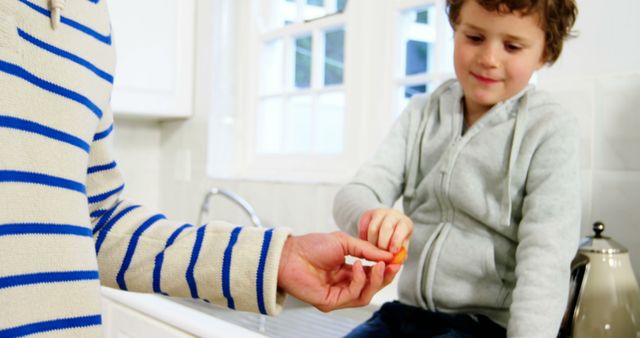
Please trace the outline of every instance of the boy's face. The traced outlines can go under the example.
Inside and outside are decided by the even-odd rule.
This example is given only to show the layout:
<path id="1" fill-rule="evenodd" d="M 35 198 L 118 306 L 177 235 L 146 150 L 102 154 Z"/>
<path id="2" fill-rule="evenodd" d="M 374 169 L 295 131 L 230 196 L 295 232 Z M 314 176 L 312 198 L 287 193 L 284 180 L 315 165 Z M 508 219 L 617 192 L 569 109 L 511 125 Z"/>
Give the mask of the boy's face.
<path id="1" fill-rule="evenodd" d="M 528 83 L 534 71 L 544 66 L 543 52 L 545 39 L 536 15 L 522 16 L 518 13 L 508 14 L 501 14 L 487 11 L 474 0 L 466 0 L 462 7 L 455 30 L 454 38 L 455 42 L 454 55 L 455 71 L 464 91 L 467 111 L 480 112 L 485 112 L 498 102 L 506 100 L 521 91 Z"/>

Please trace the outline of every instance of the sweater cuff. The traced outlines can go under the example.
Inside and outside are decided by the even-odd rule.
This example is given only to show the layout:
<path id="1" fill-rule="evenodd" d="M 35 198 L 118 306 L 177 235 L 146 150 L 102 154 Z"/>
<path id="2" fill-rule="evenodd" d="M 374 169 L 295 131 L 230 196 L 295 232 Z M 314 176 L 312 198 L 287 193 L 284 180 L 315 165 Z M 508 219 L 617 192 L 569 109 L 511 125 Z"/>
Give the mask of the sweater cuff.
<path id="1" fill-rule="evenodd" d="M 287 228 L 279 228 L 273 230 L 271 241 L 268 251 L 264 277 L 264 301 L 265 305 L 264 312 L 260 309 L 259 309 L 261 313 L 273 316 L 278 314 L 282 311 L 284 302 L 287 294 L 278 288 L 278 275 L 280 260 L 284 244 L 291 232 L 291 230 Z"/>
<path id="2" fill-rule="evenodd" d="M 237 238 L 237 242 L 233 251 L 233 259 L 235 263 L 230 266 L 231 284 L 228 291 L 227 306 L 236 310 L 254 312 L 269 315 L 276 315 L 281 311 L 285 299 L 284 294 L 277 291 L 278 270 L 283 247 L 286 240 L 290 234 L 290 230 L 285 228 L 276 228 L 264 229 L 252 227 L 243 227 Z M 231 307 L 228 303 L 233 303 Z"/>

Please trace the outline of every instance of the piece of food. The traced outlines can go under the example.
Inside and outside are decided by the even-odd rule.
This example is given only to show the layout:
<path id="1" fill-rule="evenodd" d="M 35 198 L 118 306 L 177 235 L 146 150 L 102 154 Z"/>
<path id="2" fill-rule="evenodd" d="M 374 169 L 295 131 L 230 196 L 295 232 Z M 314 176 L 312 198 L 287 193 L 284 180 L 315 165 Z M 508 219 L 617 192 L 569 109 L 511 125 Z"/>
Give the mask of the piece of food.
<path id="1" fill-rule="evenodd" d="M 407 251 L 405 247 L 401 247 L 400 249 L 394 256 L 390 263 L 391 264 L 403 264 L 407 257 Z"/>

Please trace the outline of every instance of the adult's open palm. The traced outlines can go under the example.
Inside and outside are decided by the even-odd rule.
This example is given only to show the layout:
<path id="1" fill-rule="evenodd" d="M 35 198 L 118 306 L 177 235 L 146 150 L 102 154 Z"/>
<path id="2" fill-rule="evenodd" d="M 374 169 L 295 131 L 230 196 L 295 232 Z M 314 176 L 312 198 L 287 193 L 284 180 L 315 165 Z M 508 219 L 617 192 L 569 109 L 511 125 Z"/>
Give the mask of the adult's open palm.
<path id="1" fill-rule="evenodd" d="M 368 304 L 375 293 L 391 282 L 399 270 L 401 265 L 394 264 L 388 265 L 384 263 L 392 260 L 393 254 L 379 249 L 370 243 L 355 238 L 341 232 L 335 232 L 328 234 L 312 234 L 289 237 L 284 246 L 279 268 L 278 281 L 279 287 L 289 294 L 301 300 L 311 304 L 323 312 L 341 308 L 361 306 Z M 378 261 L 374 266 L 364 267 L 359 259 L 352 264 L 344 263 L 347 255 L 366 259 L 370 261 Z"/>

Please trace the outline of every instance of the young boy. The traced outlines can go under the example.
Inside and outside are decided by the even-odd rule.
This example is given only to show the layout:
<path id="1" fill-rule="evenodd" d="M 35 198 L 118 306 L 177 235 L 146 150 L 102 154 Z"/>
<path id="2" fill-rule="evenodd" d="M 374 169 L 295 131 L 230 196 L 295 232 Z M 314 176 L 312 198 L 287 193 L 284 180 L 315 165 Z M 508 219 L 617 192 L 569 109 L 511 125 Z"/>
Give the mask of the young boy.
<path id="1" fill-rule="evenodd" d="M 342 228 L 392 252 L 410 243 L 409 255 L 399 282 L 400 301 L 386 304 L 368 321 L 354 330 L 350 337 L 556 337 L 568 295 L 570 262 L 578 246 L 580 208 L 577 122 L 547 96 L 528 85 L 533 72 L 557 60 L 577 15 L 574 0 L 447 0 L 449 20 L 454 30 L 454 61 L 457 80 L 447 81 L 428 96 L 414 97 L 376 154 L 335 197 L 334 216 Z M 404 214 L 390 208 L 399 197 L 403 198 Z"/>

